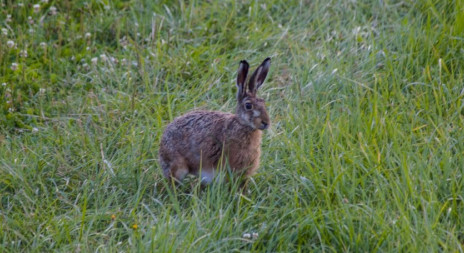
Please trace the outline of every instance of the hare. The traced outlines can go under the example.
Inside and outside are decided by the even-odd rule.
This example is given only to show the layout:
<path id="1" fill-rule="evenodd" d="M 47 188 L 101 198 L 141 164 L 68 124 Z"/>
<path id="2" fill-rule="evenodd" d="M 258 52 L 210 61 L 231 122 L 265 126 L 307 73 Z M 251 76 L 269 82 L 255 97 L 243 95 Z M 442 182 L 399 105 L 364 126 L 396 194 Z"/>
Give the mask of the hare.
<path id="1" fill-rule="evenodd" d="M 199 176 L 203 185 L 211 183 L 217 173 L 217 169 L 229 167 L 231 171 L 248 177 L 253 175 L 259 167 L 261 148 L 262 130 L 269 129 L 270 121 L 264 100 L 256 96 L 257 90 L 263 83 L 268 73 L 271 61 L 267 57 L 246 82 L 249 66 L 248 62 L 244 60 L 240 62 L 237 75 L 237 104 L 235 114 L 216 111 L 193 111 L 176 118 L 166 128 L 162 136 L 159 151 L 159 161 L 165 177 L 176 182 L 181 182 L 188 173 Z"/>

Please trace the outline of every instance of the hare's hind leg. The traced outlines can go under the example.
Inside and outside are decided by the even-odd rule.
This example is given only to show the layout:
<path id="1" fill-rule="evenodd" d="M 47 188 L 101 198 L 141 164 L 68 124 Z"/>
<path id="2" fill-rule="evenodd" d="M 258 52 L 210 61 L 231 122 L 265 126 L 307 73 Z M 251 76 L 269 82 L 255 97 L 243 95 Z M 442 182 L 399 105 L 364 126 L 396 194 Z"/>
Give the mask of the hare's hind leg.
<path id="1" fill-rule="evenodd" d="M 184 179 L 189 172 L 187 165 L 184 158 L 179 157 L 175 157 L 177 158 L 169 161 L 162 159 L 161 160 L 161 167 L 162 165 L 163 174 L 166 178 L 179 183 Z"/>

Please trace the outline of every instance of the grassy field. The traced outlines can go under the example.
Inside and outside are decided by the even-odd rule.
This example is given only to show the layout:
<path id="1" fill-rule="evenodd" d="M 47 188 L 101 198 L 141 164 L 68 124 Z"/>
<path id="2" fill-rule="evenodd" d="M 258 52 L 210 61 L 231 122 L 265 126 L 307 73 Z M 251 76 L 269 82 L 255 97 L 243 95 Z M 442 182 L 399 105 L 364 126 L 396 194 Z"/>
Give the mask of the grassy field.
<path id="1" fill-rule="evenodd" d="M 0 252 L 121 252 L 125 251 L 190 252 L 464 252 L 464 1 L 425 0 L 421 1 L 318 0 L 166 1 L 157 0 L 123 1 L 90 0 L 84 1 L 22 1 L 0 0 Z M 196 179 L 189 179 L 186 185 L 174 191 L 168 188 L 157 163 L 158 143 L 163 129 L 173 118 L 196 108 L 232 111 L 235 105 L 235 77 L 239 60 L 247 59 L 254 68 L 267 56 L 273 57 L 268 79 L 259 94 L 267 100 L 273 126 L 264 134 L 261 168 L 243 195 L 237 189 L 238 182 L 215 183 L 201 192 Z"/>

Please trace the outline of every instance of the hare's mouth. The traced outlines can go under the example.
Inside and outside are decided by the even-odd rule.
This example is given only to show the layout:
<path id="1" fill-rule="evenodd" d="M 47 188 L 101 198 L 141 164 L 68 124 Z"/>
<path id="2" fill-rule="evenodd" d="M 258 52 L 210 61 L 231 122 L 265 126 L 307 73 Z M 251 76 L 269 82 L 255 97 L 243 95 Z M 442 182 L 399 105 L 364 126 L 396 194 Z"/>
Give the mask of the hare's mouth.
<path id="1" fill-rule="evenodd" d="M 264 130 L 268 128 L 269 126 L 269 124 L 268 123 L 263 121 L 262 123 L 261 121 L 261 125 L 258 127 L 260 130 Z"/>

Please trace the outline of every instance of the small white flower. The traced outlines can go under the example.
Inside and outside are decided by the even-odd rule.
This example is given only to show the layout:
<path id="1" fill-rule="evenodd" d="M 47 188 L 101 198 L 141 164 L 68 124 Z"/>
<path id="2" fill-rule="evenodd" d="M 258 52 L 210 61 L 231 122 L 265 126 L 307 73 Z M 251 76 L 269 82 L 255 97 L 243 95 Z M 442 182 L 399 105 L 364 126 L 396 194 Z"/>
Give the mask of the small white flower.
<path id="1" fill-rule="evenodd" d="M 135 67 L 139 66 L 138 65 L 137 61 L 132 61 L 132 65 Z"/>
<path id="2" fill-rule="evenodd" d="M 38 13 L 40 10 L 40 4 L 35 4 L 34 6 L 33 4 L 34 13 Z"/>
<path id="3" fill-rule="evenodd" d="M 123 46 L 128 44 L 126 36 L 123 36 L 119 41 L 120 44 L 123 45 Z"/>
<path id="4" fill-rule="evenodd" d="M 86 51 L 90 51 L 90 47 L 86 47 Z"/>
<path id="5" fill-rule="evenodd" d="M 8 40 L 7 42 L 7 46 L 10 48 L 12 48 L 16 45 L 15 44 L 12 40 Z"/>
<path id="6" fill-rule="evenodd" d="M 108 59 L 106 55 L 105 54 L 101 54 L 100 57 L 100 59 L 104 62 L 106 62 Z"/>
<path id="7" fill-rule="evenodd" d="M 105 5 L 104 8 L 106 10 L 110 10 L 110 6 L 109 5 Z"/>
<path id="8" fill-rule="evenodd" d="M 28 56 L 27 50 L 21 50 L 20 52 L 20 56 L 23 58 L 27 58 Z"/>
<path id="9" fill-rule="evenodd" d="M 113 57 L 110 57 L 111 62 L 114 62 L 112 63 L 117 64 L 119 62 L 117 58 Z"/>
<path id="10" fill-rule="evenodd" d="M 7 84 L 6 83 L 2 83 L 2 86 L 6 86 Z"/>
<path id="11" fill-rule="evenodd" d="M 23 7 L 24 5 L 21 1 L 19 4 L 18 2 L 18 7 Z"/>
<path id="12" fill-rule="evenodd" d="M 121 61 L 122 64 L 125 65 L 127 64 L 127 61 L 124 57 Z"/>
<path id="13" fill-rule="evenodd" d="M 248 239 L 252 239 L 254 240 L 258 238 L 259 234 L 254 232 L 252 233 L 244 233 L 242 236 L 243 238 Z"/>
<path id="14" fill-rule="evenodd" d="M 11 16 L 12 15 L 8 14 L 6 20 L 5 19 L 6 23 L 8 23 L 12 21 Z"/>
<path id="15" fill-rule="evenodd" d="M 31 28 L 27 31 L 31 34 L 35 33 L 34 32 L 34 29 L 32 28 Z"/>
<path id="16" fill-rule="evenodd" d="M 91 37 L 91 33 L 87 32 L 85 35 L 86 40 L 87 39 Z"/>
<path id="17" fill-rule="evenodd" d="M 331 74 L 333 75 L 334 74 L 339 70 L 337 68 L 333 70 Z"/>
<path id="18" fill-rule="evenodd" d="M 28 16 L 28 20 L 29 24 L 32 24 L 30 25 L 34 24 L 34 21 L 31 16 Z"/>
<path id="19" fill-rule="evenodd" d="M 1 30 L 3 34 L 3 35 L 7 36 L 8 34 L 8 30 L 6 28 L 2 28 Z"/>
<path id="20" fill-rule="evenodd" d="M 11 69 L 14 71 L 18 69 L 18 64 L 14 62 L 14 63 L 11 64 Z"/>
<path id="21" fill-rule="evenodd" d="M 33 134 L 34 133 L 35 133 L 39 131 L 39 129 L 35 127 L 32 129 Z"/>
<path id="22" fill-rule="evenodd" d="M 95 57 L 91 59 L 92 64 L 95 65 L 97 64 L 98 60 L 98 59 L 99 58 Z"/>
<path id="23" fill-rule="evenodd" d="M 47 48 L 47 44 L 45 42 L 41 42 L 40 45 L 41 48 L 46 49 Z"/>
<path id="24" fill-rule="evenodd" d="M 42 3 L 46 4 L 50 1 L 47 0 L 41 0 Z"/>
<path id="25" fill-rule="evenodd" d="M 40 94 L 44 94 L 46 91 L 46 89 L 44 88 L 40 88 L 39 91 Z"/>
<path id="26" fill-rule="evenodd" d="M 57 8 L 54 6 L 52 6 L 48 9 L 50 10 L 50 14 L 52 15 L 56 15 L 57 13 Z"/>

